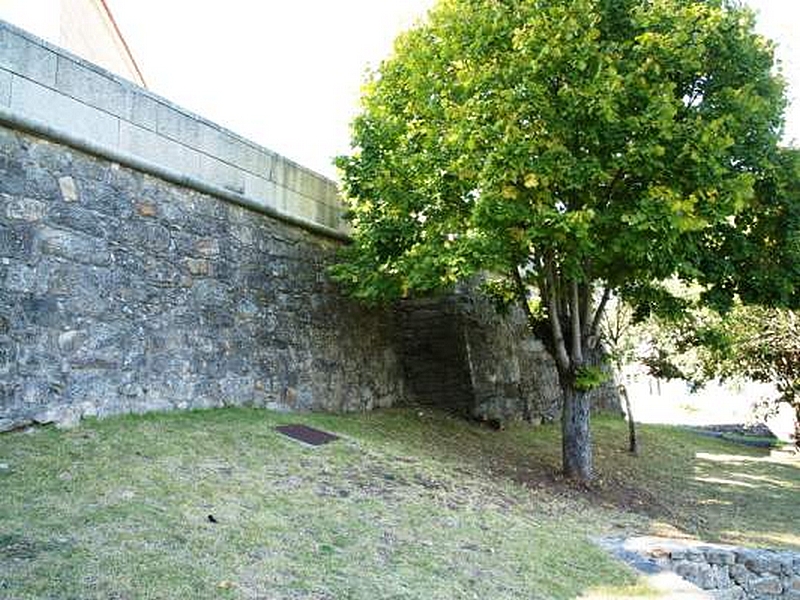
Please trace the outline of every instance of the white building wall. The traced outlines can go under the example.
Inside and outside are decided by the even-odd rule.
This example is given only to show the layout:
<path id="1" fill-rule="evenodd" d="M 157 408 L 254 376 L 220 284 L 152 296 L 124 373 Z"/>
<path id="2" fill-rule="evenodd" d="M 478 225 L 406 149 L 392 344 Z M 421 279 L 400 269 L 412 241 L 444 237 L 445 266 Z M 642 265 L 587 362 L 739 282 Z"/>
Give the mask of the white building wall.
<path id="1" fill-rule="evenodd" d="M 0 0 L 0 19 L 7 21 L 135 83 L 139 85 L 145 85 L 140 73 L 139 73 L 102 0 Z"/>

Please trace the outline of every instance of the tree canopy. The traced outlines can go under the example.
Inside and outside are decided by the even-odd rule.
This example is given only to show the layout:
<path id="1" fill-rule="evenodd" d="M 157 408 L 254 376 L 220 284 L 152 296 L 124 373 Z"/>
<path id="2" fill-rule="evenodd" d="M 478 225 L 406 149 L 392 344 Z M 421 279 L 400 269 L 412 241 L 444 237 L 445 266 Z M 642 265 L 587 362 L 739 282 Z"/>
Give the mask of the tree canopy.
<path id="1" fill-rule="evenodd" d="M 640 303 L 659 304 L 668 300 L 657 282 L 673 276 L 697 280 L 725 269 L 706 260 L 710 248 L 724 244 L 737 231 L 737 216 L 752 206 L 755 187 L 774 160 L 784 104 L 782 80 L 773 73 L 772 44 L 754 33 L 752 12 L 725 0 L 440 0 L 425 20 L 397 39 L 394 54 L 381 65 L 364 90 L 362 112 L 353 125 L 353 154 L 339 159 L 355 238 L 332 273 L 355 296 L 371 303 L 441 289 L 482 270 L 504 275 L 524 303 L 529 289 L 537 290 L 550 325 L 551 341 L 564 392 L 564 460 L 566 473 L 584 479 L 591 478 L 591 450 L 584 388 L 592 381 L 588 358 L 597 343 L 599 321 L 612 290 Z M 736 291 L 720 284 L 716 295 Z"/>

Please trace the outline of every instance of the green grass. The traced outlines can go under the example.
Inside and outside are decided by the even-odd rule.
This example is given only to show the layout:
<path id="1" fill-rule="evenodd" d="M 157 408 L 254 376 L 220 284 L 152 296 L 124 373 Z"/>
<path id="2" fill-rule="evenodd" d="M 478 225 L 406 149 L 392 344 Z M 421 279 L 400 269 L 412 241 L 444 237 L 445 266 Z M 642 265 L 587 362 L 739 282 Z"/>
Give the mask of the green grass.
<path id="1" fill-rule="evenodd" d="M 795 462 L 769 458 L 769 453 L 668 428 L 642 427 L 643 455 L 631 458 L 624 451 L 625 424 L 604 418 L 595 422 L 599 483 L 588 491 L 574 489 L 558 478 L 558 436 L 556 427 L 515 428 L 497 432 L 431 411 L 395 410 L 352 416 L 278 414 L 259 410 L 227 410 L 135 416 L 88 422 L 69 432 L 46 429 L 0 435 L 0 595 L 1 599 L 56 598 L 237 598 L 262 599 L 421 598 L 573 598 L 579 596 L 646 596 L 651 593 L 629 569 L 605 555 L 588 540 L 589 536 L 657 532 L 667 527 L 722 540 L 800 546 L 797 530 L 800 469 Z M 314 450 L 274 433 L 274 425 L 301 421 L 342 434 L 341 441 Z"/>

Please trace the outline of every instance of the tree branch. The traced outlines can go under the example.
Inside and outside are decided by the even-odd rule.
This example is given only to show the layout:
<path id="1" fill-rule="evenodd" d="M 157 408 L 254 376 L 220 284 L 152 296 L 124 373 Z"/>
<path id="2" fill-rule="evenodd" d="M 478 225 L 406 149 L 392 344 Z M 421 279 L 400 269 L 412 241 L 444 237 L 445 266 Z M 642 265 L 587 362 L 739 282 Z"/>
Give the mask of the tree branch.
<path id="1" fill-rule="evenodd" d="M 591 342 L 591 347 L 595 347 L 597 340 L 597 334 L 605 309 L 610 297 L 611 289 L 608 285 L 604 290 L 601 300 L 597 307 L 592 323 L 589 335 Z"/>
<path id="2" fill-rule="evenodd" d="M 585 339 L 591 334 L 590 328 L 592 321 L 592 296 L 593 286 L 588 282 L 581 286 L 581 312 L 582 334 Z"/>
<path id="3" fill-rule="evenodd" d="M 551 326 L 553 337 L 553 342 L 556 356 L 555 357 L 559 370 L 563 373 L 567 373 L 570 368 L 570 359 L 566 349 L 564 338 L 559 316 L 558 303 L 558 299 L 555 292 L 556 286 L 554 267 L 552 259 L 548 258 L 546 261 L 546 297 L 548 309 L 548 314 Z"/>
<path id="4" fill-rule="evenodd" d="M 577 280 L 573 279 L 570 283 L 571 300 L 570 298 L 571 308 L 570 313 L 572 345 L 572 355 L 573 363 L 578 366 L 583 364 L 583 354 L 582 341 L 580 299 L 579 288 Z"/>

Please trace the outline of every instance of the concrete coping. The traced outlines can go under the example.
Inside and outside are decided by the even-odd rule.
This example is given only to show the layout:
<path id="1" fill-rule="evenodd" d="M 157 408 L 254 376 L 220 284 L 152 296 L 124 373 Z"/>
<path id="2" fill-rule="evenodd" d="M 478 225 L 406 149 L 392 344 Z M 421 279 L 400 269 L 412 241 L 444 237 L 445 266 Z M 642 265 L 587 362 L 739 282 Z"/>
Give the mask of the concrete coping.
<path id="1" fill-rule="evenodd" d="M 334 182 L 116 75 L 8 23 L 0 21 L 0 109 L 3 123 L 25 130 L 160 176 L 169 175 L 169 180 L 193 187 L 202 186 L 204 191 L 290 221 L 300 227 L 314 223 L 317 232 L 346 240 L 349 229 L 342 216 L 344 211 Z"/>

